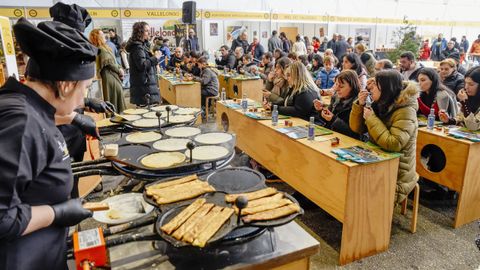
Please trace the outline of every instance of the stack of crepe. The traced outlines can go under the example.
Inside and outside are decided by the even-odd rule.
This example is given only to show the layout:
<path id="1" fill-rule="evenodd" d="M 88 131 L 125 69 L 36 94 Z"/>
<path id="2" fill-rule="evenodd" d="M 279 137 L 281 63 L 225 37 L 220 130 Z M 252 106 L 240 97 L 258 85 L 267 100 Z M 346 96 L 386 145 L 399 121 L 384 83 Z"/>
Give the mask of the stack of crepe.
<path id="1" fill-rule="evenodd" d="M 247 207 L 242 209 L 241 213 L 243 222 L 248 223 L 258 221 L 263 221 L 272 220 L 290 215 L 300 211 L 300 207 L 289 199 L 285 198 L 283 193 L 279 192 L 274 188 L 269 187 L 254 192 L 239 194 L 229 194 L 225 196 L 225 200 L 230 203 L 234 203 L 237 197 L 242 196 L 246 197 L 248 201 Z M 238 208 L 234 207 L 237 214 L 239 213 Z"/>
<path id="2" fill-rule="evenodd" d="M 186 242 L 199 247 L 204 247 L 206 244 L 232 215 L 235 211 L 231 208 L 217 206 L 211 203 L 206 203 L 206 199 L 202 198 L 196 200 L 167 223 L 161 227 L 162 231 L 178 240 Z"/>
<path id="3" fill-rule="evenodd" d="M 172 181 L 164 182 L 146 187 L 146 195 L 154 198 L 158 205 L 172 203 L 185 200 L 194 198 L 206 193 L 215 191 L 215 189 L 206 182 L 198 179 L 197 175 L 191 175 Z"/>

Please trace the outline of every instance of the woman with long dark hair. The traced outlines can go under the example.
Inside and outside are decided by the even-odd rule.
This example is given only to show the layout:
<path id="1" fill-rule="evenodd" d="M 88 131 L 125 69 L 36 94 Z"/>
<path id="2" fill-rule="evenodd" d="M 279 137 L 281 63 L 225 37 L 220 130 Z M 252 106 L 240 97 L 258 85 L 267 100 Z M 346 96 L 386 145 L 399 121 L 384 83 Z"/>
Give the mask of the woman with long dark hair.
<path id="1" fill-rule="evenodd" d="M 418 93 L 417 86 L 412 82 L 403 82 L 401 74 L 397 71 L 393 70 L 388 70 L 377 73 L 374 80 L 369 85 L 370 90 L 373 101 L 371 108 L 367 106 L 366 99 L 369 94 L 367 90 L 361 90 L 358 96 L 358 100 L 354 102 L 350 116 L 350 128 L 354 131 L 361 134 L 367 131 L 371 141 L 387 151 L 397 152 L 401 154 L 397 179 L 396 198 L 396 203 L 402 202 L 414 187 L 418 179 L 416 175 L 416 143 L 418 124 L 416 113 L 418 108 L 417 97 Z"/>
<path id="2" fill-rule="evenodd" d="M 149 40 L 150 36 L 150 26 L 145 22 L 136 22 L 133 26 L 133 30 L 131 38 L 128 40 L 126 49 L 129 54 L 130 78 L 130 102 L 139 106 L 146 105 L 147 101 L 146 94 L 150 94 L 150 103 L 160 103 L 161 101 L 160 93 L 156 76 L 156 67 L 158 64 L 162 54 L 158 49 L 153 53 L 151 53 Z"/>
<path id="3" fill-rule="evenodd" d="M 311 75 L 314 80 L 318 80 L 317 76 L 318 77 L 321 70 L 323 66 L 323 60 L 321 56 L 317 54 L 314 54 L 312 60 L 310 71 Z M 319 83 L 316 82 L 318 87 L 320 87 Z"/>
<path id="4" fill-rule="evenodd" d="M 345 70 L 336 76 L 334 88 L 336 94 L 332 97 L 331 104 L 327 107 L 318 99 L 314 100 L 314 107 L 319 113 L 319 120 L 320 124 L 332 130 L 354 138 L 360 138 L 359 134 L 352 131 L 349 126 L 349 118 L 353 103 L 361 89 L 359 83 L 357 74 L 353 71 L 349 70 Z"/>
<path id="5" fill-rule="evenodd" d="M 457 107 L 455 99 L 455 95 L 452 91 L 441 84 L 440 77 L 435 69 L 431 68 L 423 68 L 418 72 L 418 77 L 419 86 L 421 91 L 420 95 L 418 99 L 419 107 L 419 113 L 427 117 L 430 113 L 430 109 L 433 108 L 434 109 L 436 118 L 439 119 L 438 116 L 439 111 L 442 110 L 447 113 L 450 117 L 454 118 L 457 113 Z"/>
<path id="6" fill-rule="evenodd" d="M 367 72 L 360 59 L 355 53 L 348 53 L 350 54 L 345 54 L 342 59 L 342 71 L 345 70 L 354 70 L 357 74 L 359 78 L 360 84 L 362 89 L 365 89 L 367 84 Z"/>
<path id="7" fill-rule="evenodd" d="M 465 78 L 465 84 L 464 89 L 459 90 L 457 97 L 461 105 L 459 114 L 455 118 L 451 117 L 441 110 L 439 116 L 442 122 L 449 124 L 461 125 L 466 127 L 470 130 L 475 131 L 480 130 L 480 67 L 475 67 L 466 72 Z"/>

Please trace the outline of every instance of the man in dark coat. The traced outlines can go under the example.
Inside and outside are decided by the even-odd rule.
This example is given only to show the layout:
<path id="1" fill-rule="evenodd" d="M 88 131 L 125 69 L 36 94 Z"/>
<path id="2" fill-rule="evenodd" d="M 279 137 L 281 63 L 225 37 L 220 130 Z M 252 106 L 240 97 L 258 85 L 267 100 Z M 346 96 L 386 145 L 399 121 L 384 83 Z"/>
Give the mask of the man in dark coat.
<path id="1" fill-rule="evenodd" d="M 156 67 L 161 57 L 161 53 L 158 49 L 152 54 L 150 50 L 149 36 L 150 28 L 146 22 L 136 22 L 133 27 L 133 33 L 126 46 L 126 49 L 129 54 L 130 76 L 130 102 L 138 106 L 146 105 L 148 101 L 145 94 L 150 94 L 150 103 L 161 103 L 160 91 L 159 91 L 156 73 Z"/>
<path id="2" fill-rule="evenodd" d="M 197 52 L 200 51 L 199 42 L 194 29 L 189 29 L 189 33 L 188 38 L 186 51 L 191 52 L 189 51 L 193 51 Z"/>
<path id="3" fill-rule="evenodd" d="M 347 49 L 349 46 L 349 45 L 346 41 L 343 35 L 339 35 L 338 38 L 338 42 L 337 40 L 334 44 L 335 49 L 333 49 L 334 53 L 334 54 L 337 58 L 338 59 L 342 59 L 343 56 L 347 53 Z"/>
<path id="4" fill-rule="evenodd" d="M 236 59 L 234 54 L 229 50 L 228 46 L 224 45 L 220 47 L 221 56 L 220 59 L 216 59 L 215 61 L 218 69 L 219 69 L 223 70 L 225 67 L 231 70 L 232 69 L 235 67 L 236 63 Z"/>
<path id="5" fill-rule="evenodd" d="M 239 35 L 237 39 L 234 40 L 233 39 L 231 51 L 235 51 L 236 48 L 239 47 L 243 48 L 243 52 L 246 53 L 248 50 L 249 45 L 247 40 L 248 36 L 247 31 L 245 30 Z"/>
<path id="6" fill-rule="evenodd" d="M 268 48 L 269 52 L 273 53 L 275 50 L 276 49 L 282 49 L 282 42 L 280 38 L 277 35 L 278 32 L 275 30 L 272 31 L 272 36 L 268 41 Z"/>
<path id="7" fill-rule="evenodd" d="M 338 38 L 338 34 L 336 33 L 334 33 L 331 40 L 329 41 L 328 41 L 327 45 L 327 49 L 332 49 L 333 52 L 336 56 L 335 52 L 336 48 L 335 49 L 335 44 Z"/>

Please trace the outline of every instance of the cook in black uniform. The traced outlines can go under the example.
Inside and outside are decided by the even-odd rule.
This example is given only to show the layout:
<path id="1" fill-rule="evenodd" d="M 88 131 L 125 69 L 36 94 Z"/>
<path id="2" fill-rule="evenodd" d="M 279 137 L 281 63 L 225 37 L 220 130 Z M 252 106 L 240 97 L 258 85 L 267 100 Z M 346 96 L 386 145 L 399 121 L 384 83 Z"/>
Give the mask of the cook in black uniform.
<path id="1" fill-rule="evenodd" d="M 86 138 L 85 134 L 98 138 L 99 136 L 94 120 L 90 117 L 83 114 L 83 109 L 77 109 L 75 114 L 67 116 L 56 116 L 56 122 L 65 139 L 70 155 L 75 162 L 82 161 L 86 150 Z M 75 4 L 69 5 L 59 2 L 49 9 L 50 14 L 54 21 L 58 21 L 78 30 L 83 33 L 85 29 L 91 22 L 91 18 L 87 10 L 84 8 Z M 109 102 L 90 98 L 85 98 L 85 107 L 90 111 L 98 113 L 115 112 L 115 106 Z M 29 67 L 27 67 L 27 74 L 29 70 Z"/>
<path id="2" fill-rule="evenodd" d="M 0 156 L 0 269 L 66 269 L 66 245 L 67 227 L 75 224 L 92 215 L 90 211 L 84 209 L 78 199 L 70 199 L 69 195 L 73 185 L 69 154 L 62 135 L 55 125 L 54 115 L 71 115 L 74 109 L 83 106 L 85 92 L 91 83 L 94 76 L 97 50 L 79 31 L 59 22 L 40 22 L 37 28 L 22 17 L 13 27 L 16 38 L 23 52 L 30 56 L 29 64 L 30 69 L 24 85 L 10 77 L 0 91 L 0 148 L 3 152 Z"/>

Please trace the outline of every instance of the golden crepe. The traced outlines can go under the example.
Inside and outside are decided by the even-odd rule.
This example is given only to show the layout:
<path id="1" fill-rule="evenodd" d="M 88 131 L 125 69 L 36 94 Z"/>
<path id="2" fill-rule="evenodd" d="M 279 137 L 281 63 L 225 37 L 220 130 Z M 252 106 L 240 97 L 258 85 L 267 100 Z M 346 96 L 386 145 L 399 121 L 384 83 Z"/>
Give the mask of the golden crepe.
<path id="1" fill-rule="evenodd" d="M 207 201 L 203 198 L 201 198 L 196 200 L 176 216 L 172 219 L 166 224 L 161 227 L 161 230 L 170 235 L 173 231 L 179 227 Z"/>
<path id="2" fill-rule="evenodd" d="M 223 225 L 231 216 L 234 212 L 235 211 L 231 208 L 225 208 L 218 214 L 217 214 L 214 220 L 208 224 L 208 227 L 199 234 L 195 239 L 192 244 L 195 246 L 204 247 L 208 241 Z"/>
<path id="3" fill-rule="evenodd" d="M 206 193 L 215 191 L 215 189 L 207 183 L 202 181 L 198 181 L 201 183 L 195 183 L 191 185 L 185 186 L 181 188 L 169 189 L 170 188 L 158 189 L 154 189 L 150 191 L 155 200 L 159 204 L 166 204 L 184 200 L 191 199 Z"/>
<path id="4" fill-rule="evenodd" d="M 179 151 L 187 149 L 186 144 L 192 140 L 187 139 L 177 138 L 171 138 L 169 139 L 159 140 L 153 144 L 153 147 L 158 150 L 163 151 Z"/>
<path id="5" fill-rule="evenodd" d="M 151 110 L 158 111 L 165 111 L 166 113 L 166 107 L 169 106 L 172 111 L 178 109 L 178 106 L 176 105 L 160 105 L 152 107 L 151 106 Z"/>
<path id="6" fill-rule="evenodd" d="M 182 239 L 185 233 L 191 230 L 192 230 L 195 225 L 196 224 L 201 221 L 204 216 L 214 207 L 214 204 L 208 203 L 206 203 L 199 209 L 172 234 L 172 235 L 175 239 L 180 240 Z"/>
<path id="7" fill-rule="evenodd" d="M 175 114 L 182 115 L 190 115 L 200 112 L 200 109 L 196 108 L 180 108 L 175 111 Z"/>
<path id="8" fill-rule="evenodd" d="M 241 196 L 245 196 L 249 201 L 264 197 L 273 195 L 273 194 L 277 193 L 277 189 L 270 187 L 268 187 L 260 190 L 248 193 L 234 194 L 229 194 L 225 195 L 225 199 L 227 203 L 228 202 L 233 203 L 236 199 L 237 197 Z"/>
<path id="9" fill-rule="evenodd" d="M 140 114 L 144 114 L 148 112 L 148 110 L 146 109 L 127 109 L 122 112 L 125 114 L 133 114 L 137 115 Z"/>
<path id="10" fill-rule="evenodd" d="M 160 153 L 154 153 L 146 156 L 141 159 L 141 164 L 148 168 L 157 169 L 166 168 L 171 167 L 177 164 L 184 162 L 186 156 L 181 153 L 177 152 L 162 152 Z"/>
<path id="11" fill-rule="evenodd" d="M 141 115 L 137 115 L 131 114 L 132 115 L 126 114 L 122 114 L 121 117 L 122 117 L 128 121 L 134 121 L 142 118 Z"/>
<path id="12" fill-rule="evenodd" d="M 300 207 L 296 204 L 292 203 L 279 208 L 274 209 L 257 213 L 255 214 L 245 216 L 241 219 L 246 223 L 249 223 L 255 221 L 260 221 L 271 220 L 283 217 L 300 211 Z"/>
<path id="13" fill-rule="evenodd" d="M 163 197 L 169 196 L 171 193 L 182 192 L 182 191 L 194 188 L 198 188 L 204 185 L 205 185 L 206 182 L 196 179 L 193 180 L 175 184 L 175 185 L 157 188 L 148 188 L 146 194 L 150 196 Z"/>
<path id="14" fill-rule="evenodd" d="M 219 144 L 224 143 L 230 141 L 233 137 L 231 134 L 218 132 L 215 132 L 211 133 L 201 134 L 195 137 L 194 140 L 199 143 L 206 144 Z"/>
<path id="15" fill-rule="evenodd" d="M 279 192 L 274 195 L 269 197 L 264 197 L 262 198 L 249 201 L 248 200 L 247 208 L 249 208 L 259 206 L 265 204 L 266 204 L 277 201 L 282 199 L 284 195 L 280 192 Z"/>
<path id="16" fill-rule="evenodd" d="M 198 176 L 195 174 L 191 175 L 189 175 L 175 180 L 164 182 L 152 185 L 146 187 L 146 190 L 161 189 L 163 188 L 172 186 L 188 182 L 198 179 Z"/>
<path id="17" fill-rule="evenodd" d="M 165 134 L 168 136 L 173 137 L 184 138 L 194 136 L 202 132 L 201 131 L 199 128 L 191 127 L 178 127 L 176 128 L 171 128 L 165 131 Z"/>
<path id="18" fill-rule="evenodd" d="M 161 134 L 156 132 L 151 131 L 149 132 L 137 132 L 127 135 L 125 139 L 126 139 L 127 142 L 136 143 L 143 143 L 155 141 L 160 140 L 162 136 Z"/>
<path id="19" fill-rule="evenodd" d="M 279 199 L 281 200 L 271 202 L 264 204 L 252 207 L 247 207 L 243 209 L 242 208 L 241 216 L 255 214 L 257 213 L 266 211 L 282 207 L 283 206 L 290 204 L 294 203 L 293 202 L 287 199 Z M 236 213 L 238 214 L 238 208 L 235 208 Z"/>
<path id="20" fill-rule="evenodd" d="M 195 240 L 195 237 L 199 235 L 199 233 L 206 229 L 209 224 L 215 219 L 218 213 L 220 213 L 223 208 L 218 206 L 215 206 L 207 215 L 202 218 L 201 222 L 196 223 L 192 230 L 187 231 L 184 236 L 182 240 L 186 242 L 191 243 Z"/>
<path id="21" fill-rule="evenodd" d="M 149 112 L 142 115 L 143 118 L 151 118 L 158 119 L 158 115 L 157 117 L 156 112 Z M 161 117 L 165 117 L 164 116 L 163 112 Z"/>
<path id="22" fill-rule="evenodd" d="M 209 146 L 199 146 L 193 149 L 192 152 L 193 159 L 198 160 L 204 161 L 213 160 L 219 159 L 225 157 L 229 154 L 229 150 L 222 146 L 207 145 Z M 190 150 L 186 150 L 188 151 L 185 151 L 185 155 L 189 158 L 190 158 Z"/>
<path id="23" fill-rule="evenodd" d="M 136 127 L 146 127 L 144 128 L 151 127 L 158 127 L 159 123 L 158 119 L 154 119 L 148 118 L 146 119 L 142 119 L 136 120 L 132 122 L 132 125 Z M 165 123 L 163 122 L 165 121 L 161 120 L 161 124 Z"/>
<path id="24" fill-rule="evenodd" d="M 191 121 L 195 119 L 196 118 L 192 115 L 170 115 L 168 119 L 169 122 L 170 123 L 183 123 Z M 167 121 L 167 118 L 165 118 L 166 119 Z"/>

